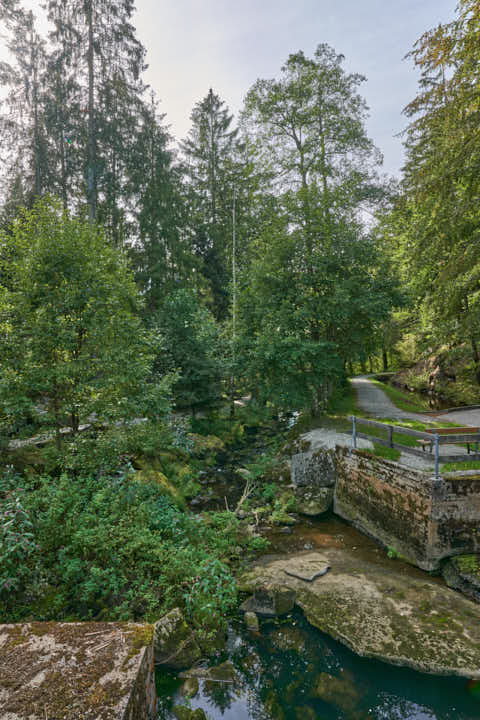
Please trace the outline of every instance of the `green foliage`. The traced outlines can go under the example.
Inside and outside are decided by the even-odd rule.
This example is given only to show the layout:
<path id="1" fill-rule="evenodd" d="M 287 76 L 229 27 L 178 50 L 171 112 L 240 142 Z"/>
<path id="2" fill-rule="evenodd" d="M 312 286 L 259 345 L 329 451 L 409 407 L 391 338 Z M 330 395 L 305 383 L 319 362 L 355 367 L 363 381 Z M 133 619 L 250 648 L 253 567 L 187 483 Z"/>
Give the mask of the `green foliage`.
<path id="1" fill-rule="evenodd" d="M 143 330 L 139 319 L 140 299 L 123 254 L 109 246 L 98 229 L 61 211 L 57 204 L 47 201 L 37 203 L 32 211 L 24 213 L 14 226 L 11 235 L 0 240 L 11 249 L 8 270 L 8 285 L 0 294 L 1 351 L 4 365 L 1 380 L 1 408 L 4 421 L 21 419 L 28 412 L 36 414 L 38 423 L 56 431 L 57 445 L 61 442 L 60 428 L 70 424 L 74 432 L 93 415 L 100 424 L 142 416 L 158 417 L 164 415 L 168 409 L 170 379 L 156 377 L 152 373 L 153 358 L 157 343 L 154 337 Z"/>
<path id="2" fill-rule="evenodd" d="M 186 609 L 195 627 L 204 632 L 208 628 L 214 628 L 221 617 L 235 608 L 237 597 L 237 591 L 235 581 L 227 566 L 217 559 L 202 561 L 198 568 L 198 575 L 193 581 L 184 596 Z"/>
<path id="3" fill-rule="evenodd" d="M 281 408 L 311 408 L 314 413 L 325 409 L 333 391 L 344 381 L 346 362 L 363 357 L 377 345 L 380 329 L 399 299 L 394 274 L 373 238 L 365 233 L 359 218 L 361 210 L 378 202 L 383 192 L 374 174 L 379 157 L 363 126 L 367 107 L 357 91 L 363 76 L 345 73 L 342 56 L 326 45 L 320 45 L 311 59 L 300 52 L 289 56 L 279 79 L 257 81 L 248 93 L 242 120 L 255 162 L 265 176 L 266 209 L 261 231 L 251 250 L 250 264 L 244 274 L 239 306 L 242 331 L 239 342 L 240 354 L 244 360 L 244 371 L 260 400 L 269 401 Z"/>
<path id="4" fill-rule="evenodd" d="M 84 432 L 65 443 L 60 454 L 53 447 L 48 450 L 50 466 L 57 465 L 61 470 L 82 475 L 109 475 L 116 472 L 120 468 L 131 466 L 139 458 L 154 458 L 171 445 L 173 437 L 172 429 L 167 422 L 156 422 L 147 420 L 140 422 L 115 425 L 99 431 L 93 430 Z"/>
<path id="5" fill-rule="evenodd" d="M 387 556 L 391 559 L 393 560 L 398 559 L 399 556 L 396 550 L 392 547 L 388 547 L 387 550 Z"/>
<path id="6" fill-rule="evenodd" d="M 270 502 L 274 500 L 278 493 L 279 489 L 277 483 L 268 483 L 263 486 L 261 491 L 262 497 L 265 502 Z"/>
<path id="7" fill-rule="evenodd" d="M 34 540 L 33 525 L 28 512 L 24 506 L 24 491 L 20 485 L 20 477 L 14 473 L 12 468 L 8 468 L 0 478 L 0 597 L 20 590 L 26 581 L 28 575 L 32 570 L 29 564 L 35 556 L 37 549 Z"/>
<path id="8" fill-rule="evenodd" d="M 204 518 L 183 513 L 165 496 L 163 489 L 154 483 L 136 481 L 130 473 L 119 476 L 98 478 L 87 477 L 72 479 L 65 475 L 58 479 L 25 480 L 26 491 L 22 495 L 23 512 L 15 520 L 21 543 L 16 550 L 16 561 L 20 568 L 21 585 L 4 585 L 0 597 L 2 617 L 18 621 L 25 618 L 50 619 L 154 619 L 175 605 L 185 606 L 194 623 L 217 627 L 235 600 L 235 585 L 226 564 L 241 540 L 238 534 L 238 522 L 231 513 L 210 514 Z M 7 496 L 2 491 L 2 514 L 8 513 Z M 10 570 L 8 564 L 2 567 L 2 582 Z M 32 536 L 37 549 L 32 556 L 30 545 Z M 4 550 L 6 529 L 2 538 L 2 554 Z"/>
<path id="9" fill-rule="evenodd" d="M 450 349 L 462 344 L 468 346 L 472 363 L 472 379 L 480 383 L 480 309 L 478 243 L 480 216 L 478 210 L 479 176 L 477 170 L 480 135 L 476 116 L 478 103 L 480 55 L 479 34 L 480 7 L 475 0 L 461 0 L 457 8 L 457 16 L 450 24 L 441 24 L 423 34 L 410 54 L 421 75 L 418 92 L 405 111 L 410 120 L 405 143 L 407 157 L 401 194 L 390 217 L 384 236 L 395 248 L 403 282 L 410 295 L 411 320 L 408 341 L 414 341 L 417 361 L 419 352 L 430 354 L 445 343 Z"/>
<path id="10" fill-rule="evenodd" d="M 222 376 L 222 354 L 217 326 L 212 315 L 201 303 L 196 293 L 191 290 L 178 290 L 165 297 L 161 308 L 155 316 L 154 325 L 163 338 L 162 347 L 156 358 L 157 367 L 164 373 L 178 371 L 179 375 L 173 387 L 176 402 L 179 407 L 187 407 L 193 409 L 213 403 L 219 398 L 220 391 L 219 382 Z"/>
<path id="11" fill-rule="evenodd" d="M 229 303 L 229 286 L 230 271 L 227 248 L 232 234 L 232 220 L 233 186 L 235 181 L 234 164 L 238 131 L 231 126 L 233 117 L 223 101 L 210 89 L 207 95 L 194 106 L 191 116 L 192 125 L 187 138 L 180 144 L 185 161 L 184 165 L 186 202 L 189 213 L 186 223 L 195 253 L 199 261 L 199 268 L 208 288 L 212 310 L 218 319 L 225 319 Z"/>
<path id="12" fill-rule="evenodd" d="M 441 472 L 472 471 L 478 470 L 480 474 L 480 461 L 467 461 L 463 462 L 444 463 L 441 467 Z"/>

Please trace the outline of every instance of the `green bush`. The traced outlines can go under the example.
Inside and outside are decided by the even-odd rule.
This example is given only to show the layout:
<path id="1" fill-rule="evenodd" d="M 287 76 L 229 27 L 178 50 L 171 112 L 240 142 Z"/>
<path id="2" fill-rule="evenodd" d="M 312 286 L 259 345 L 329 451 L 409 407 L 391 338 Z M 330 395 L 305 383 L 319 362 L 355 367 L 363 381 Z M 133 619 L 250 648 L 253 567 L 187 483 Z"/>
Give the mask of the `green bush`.
<path id="1" fill-rule="evenodd" d="M 0 596 L 21 590 L 26 577 L 31 571 L 31 559 L 36 555 L 36 549 L 30 516 L 24 506 L 24 490 L 20 486 L 19 477 L 14 473 L 12 468 L 8 468 L 0 480 Z"/>
<path id="2" fill-rule="evenodd" d="M 49 477 L 25 480 L 26 486 L 22 499 L 25 514 L 18 515 L 19 530 L 24 539 L 12 561 L 21 569 L 22 585 L 4 585 L 0 593 L 0 612 L 4 620 L 17 621 L 28 619 L 48 620 L 99 619 L 106 620 L 155 619 L 174 606 L 183 606 L 194 622 L 218 627 L 233 604 L 236 592 L 232 575 L 226 564 L 240 542 L 238 522 L 231 513 L 211 513 L 204 518 L 180 512 L 157 485 L 135 481 L 129 473 L 114 477 L 71 478 L 65 474 L 55 481 Z M 1 578 L 11 575 L 11 565 L 4 557 L 5 540 L 2 535 Z M 33 555 L 31 543 L 36 544 Z"/>

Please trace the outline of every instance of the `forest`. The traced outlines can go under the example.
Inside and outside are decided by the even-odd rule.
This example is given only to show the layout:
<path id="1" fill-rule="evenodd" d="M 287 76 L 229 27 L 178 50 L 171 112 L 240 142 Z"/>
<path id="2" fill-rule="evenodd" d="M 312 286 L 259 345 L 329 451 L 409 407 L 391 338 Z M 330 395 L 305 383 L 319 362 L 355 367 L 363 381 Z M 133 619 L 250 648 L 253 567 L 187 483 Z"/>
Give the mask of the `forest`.
<path id="1" fill-rule="evenodd" d="M 182 140 L 172 137 L 158 98 L 144 80 L 147 52 L 136 35 L 134 0 L 46 0 L 50 33 L 39 35 L 35 16 L 17 0 L 0 0 L 0 20 L 6 33 L 10 60 L 0 63 L 0 441 L 0 611 L 4 619 L 153 619 L 180 605 L 207 642 L 236 602 L 235 567 L 265 547 L 264 539 L 251 534 L 231 507 L 193 514 L 188 505 L 221 455 L 247 445 L 249 433 L 266 432 L 293 411 L 313 421 L 349 399 L 348 377 L 360 372 L 395 373 L 396 382 L 436 405 L 478 404 L 480 377 L 479 153 L 480 7 L 478 0 L 460 0 L 454 21 L 425 32 L 408 55 L 421 76 L 417 94 L 405 109 L 405 164 L 400 178 L 388 178 L 382 171 L 382 154 L 365 131 L 369 109 L 361 94 L 365 76 L 345 70 L 345 57 L 321 42 L 310 57 L 301 50 L 288 56 L 275 78 L 259 78 L 249 90 L 237 119 L 212 87 L 192 108 L 190 133 Z M 261 500 L 277 521 L 288 513 L 288 500 L 277 497 L 274 483 L 282 463 L 276 451 L 285 434 L 273 439 L 268 453 L 248 466 Z"/>

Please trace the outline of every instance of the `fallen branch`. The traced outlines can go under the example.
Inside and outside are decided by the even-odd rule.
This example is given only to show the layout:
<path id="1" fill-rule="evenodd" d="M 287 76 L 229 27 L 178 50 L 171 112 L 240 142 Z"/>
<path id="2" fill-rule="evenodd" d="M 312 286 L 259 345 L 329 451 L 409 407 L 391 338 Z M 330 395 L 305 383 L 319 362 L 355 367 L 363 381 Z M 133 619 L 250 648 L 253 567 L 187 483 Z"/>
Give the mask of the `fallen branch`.
<path id="1" fill-rule="evenodd" d="M 247 478 L 246 484 L 241 497 L 238 502 L 234 513 L 236 516 L 240 510 L 242 506 L 246 501 L 252 494 L 255 488 L 250 478 Z"/>

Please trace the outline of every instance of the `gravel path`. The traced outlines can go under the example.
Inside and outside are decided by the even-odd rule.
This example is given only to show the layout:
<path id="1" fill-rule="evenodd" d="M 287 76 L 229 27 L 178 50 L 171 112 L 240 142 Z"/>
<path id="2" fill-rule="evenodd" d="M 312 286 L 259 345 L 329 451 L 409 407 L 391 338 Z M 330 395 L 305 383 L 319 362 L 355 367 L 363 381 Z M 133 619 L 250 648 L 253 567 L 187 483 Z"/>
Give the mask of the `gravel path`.
<path id="1" fill-rule="evenodd" d="M 378 386 L 371 382 L 369 376 L 359 376 L 350 381 L 357 392 L 357 404 L 363 411 L 376 418 L 398 420 L 415 420 L 426 423 L 447 421 L 480 427 L 480 410 L 461 410 L 446 414 L 432 415 L 424 415 L 417 413 L 404 411 L 396 407 L 384 392 Z M 318 428 L 306 433 L 302 437 L 310 442 L 312 451 L 322 448 L 332 449 L 337 445 L 349 447 L 353 444 L 351 435 L 330 430 Z M 429 471 L 434 467 L 434 457 L 429 453 L 425 451 L 425 458 L 402 452 L 399 459 L 400 463 L 413 468 Z M 444 450 L 450 455 L 465 455 L 465 448 L 449 444 Z M 362 449 L 373 449 L 373 443 L 358 437 L 357 446 Z"/>
<path id="2" fill-rule="evenodd" d="M 360 408 L 374 417 L 400 420 L 405 419 L 417 420 L 424 423 L 433 422 L 437 420 L 436 416 L 418 414 L 418 413 L 404 411 L 396 407 L 384 392 L 376 385 L 372 383 L 369 376 L 360 376 L 351 380 L 352 385 L 356 391 L 357 395 L 357 403 Z"/>

